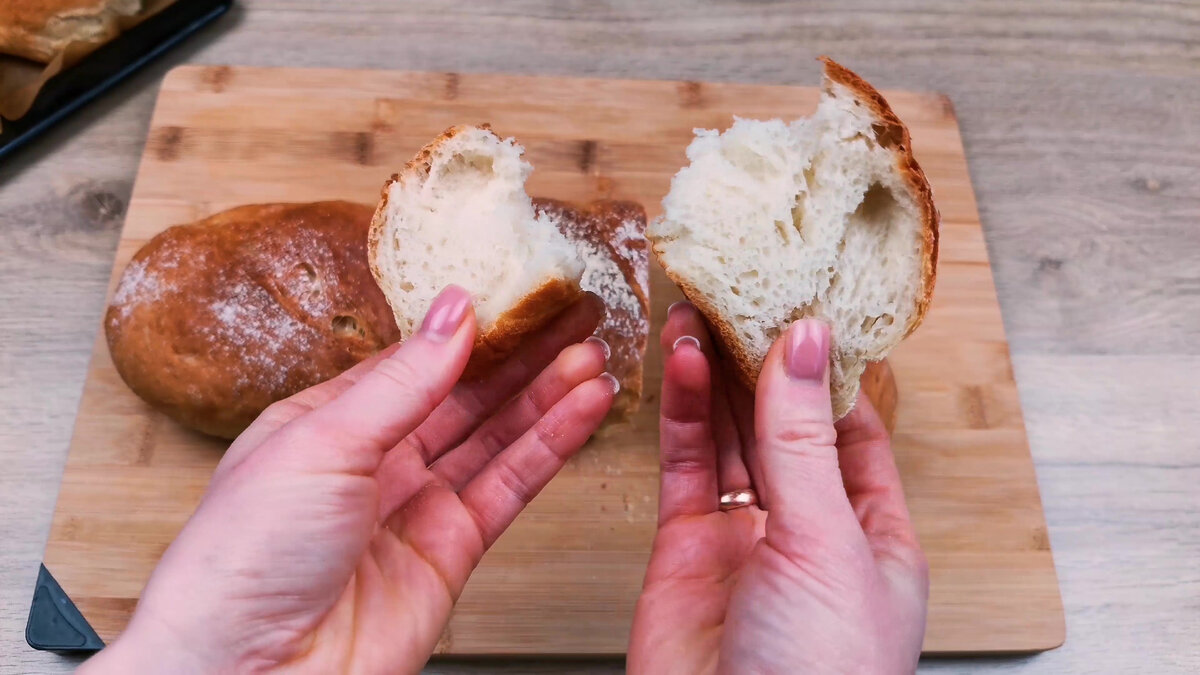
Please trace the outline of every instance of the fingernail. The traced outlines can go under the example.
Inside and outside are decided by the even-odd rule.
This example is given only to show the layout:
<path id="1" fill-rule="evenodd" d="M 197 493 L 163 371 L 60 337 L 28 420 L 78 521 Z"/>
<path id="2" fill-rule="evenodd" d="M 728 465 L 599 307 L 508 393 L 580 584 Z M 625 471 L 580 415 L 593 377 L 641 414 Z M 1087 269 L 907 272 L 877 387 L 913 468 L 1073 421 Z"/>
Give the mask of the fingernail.
<path id="1" fill-rule="evenodd" d="M 464 319 L 471 302 L 470 294 L 464 289 L 455 285 L 449 285 L 434 299 L 421 325 L 420 332 L 426 337 L 436 342 L 445 342 L 453 336 Z"/>
<path id="2" fill-rule="evenodd" d="M 829 353 L 829 327 L 819 320 L 801 319 L 792 323 L 788 331 L 784 362 L 786 372 L 793 379 L 810 382 L 822 382 L 828 365 Z"/>
<path id="3" fill-rule="evenodd" d="M 701 344 L 695 336 L 685 335 L 678 338 L 672 345 L 672 353 L 678 350 L 681 344 L 690 344 L 698 350 L 701 350 Z"/>
<path id="4" fill-rule="evenodd" d="M 583 342 L 588 343 L 597 344 L 602 348 L 606 362 L 611 356 L 611 348 L 605 340 L 596 336 L 590 336 Z"/>
<path id="5" fill-rule="evenodd" d="M 615 376 L 610 373 L 605 372 L 600 377 L 600 379 L 604 379 L 609 382 L 613 393 L 615 395 L 620 392 L 621 388 L 620 382 Z"/>
<path id="6" fill-rule="evenodd" d="M 686 300 L 681 300 L 671 304 L 668 308 L 668 317 L 676 310 L 685 306 L 689 306 L 691 304 Z"/>

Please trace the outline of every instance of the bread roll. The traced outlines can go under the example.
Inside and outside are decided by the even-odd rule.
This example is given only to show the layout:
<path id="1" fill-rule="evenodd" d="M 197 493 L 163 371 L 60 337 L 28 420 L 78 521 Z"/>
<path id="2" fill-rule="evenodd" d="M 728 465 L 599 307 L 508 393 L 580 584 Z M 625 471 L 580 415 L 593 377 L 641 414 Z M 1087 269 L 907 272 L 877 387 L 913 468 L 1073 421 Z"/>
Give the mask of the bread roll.
<path id="1" fill-rule="evenodd" d="M 532 168 L 522 159 L 523 149 L 511 139 L 500 139 L 487 127 L 456 126 L 448 130 L 416 154 L 403 170 L 386 182 L 371 225 L 368 250 L 371 269 L 392 308 L 396 322 L 405 338 L 416 330 L 435 296 L 450 283 L 460 285 L 472 295 L 479 332 L 466 376 L 474 377 L 512 352 L 526 334 L 535 331 L 579 298 L 583 264 L 575 248 L 545 214 L 537 214 L 523 186 Z"/>
<path id="2" fill-rule="evenodd" d="M 238 207 L 190 224 L 171 227 L 152 239 L 134 255 L 120 279 L 104 320 L 111 357 L 120 375 L 139 396 L 181 424 L 215 436 L 233 438 L 273 402 L 332 377 L 400 338 L 389 309 L 366 264 L 366 237 L 373 209 L 369 206 L 337 201 L 306 204 L 269 204 Z"/>
<path id="3" fill-rule="evenodd" d="M 743 381 L 753 387 L 769 346 L 794 319 L 820 317 L 832 325 L 831 365 L 833 409 L 838 419 L 852 408 L 866 362 L 879 360 L 918 326 L 928 307 L 934 285 L 939 217 L 925 175 L 913 157 L 909 133 L 880 94 L 855 74 L 826 58 L 824 84 L 816 115 L 792 122 L 737 119 L 725 133 L 701 129 L 686 152 L 691 163 L 676 175 L 663 202 L 664 215 L 647 228 L 655 253 L 668 274 L 716 328 L 723 348 L 737 361 Z"/>
<path id="4" fill-rule="evenodd" d="M 620 381 L 621 387 L 608 419 L 608 423 L 618 423 L 629 419 L 638 409 L 642 392 L 643 362 L 649 331 L 649 274 L 648 243 L 645 238 L 646 214 L 640 203 L 624 201 L 597 201 L 585 206 L 577 206 L 555 200 L 534 198 L 536 212 L 550 218 L 578 250 L 585 266 L 580 284 L 583 290 L 595 293 L 604 300 L 607 311 L 595 335 L 605 340 L 612 348 L 607 370 Z"/>
<path id="5" fill-rule="evenodd" d="M 0 5 L 0 53 L 10 54 L 46 64 L 63 51 L 71 42 L 82 42 L 98 45 L 110 40 L 120 32 L 119 18 L 134 16 L 142 10 L 143 0 L 1 0 Z"/>

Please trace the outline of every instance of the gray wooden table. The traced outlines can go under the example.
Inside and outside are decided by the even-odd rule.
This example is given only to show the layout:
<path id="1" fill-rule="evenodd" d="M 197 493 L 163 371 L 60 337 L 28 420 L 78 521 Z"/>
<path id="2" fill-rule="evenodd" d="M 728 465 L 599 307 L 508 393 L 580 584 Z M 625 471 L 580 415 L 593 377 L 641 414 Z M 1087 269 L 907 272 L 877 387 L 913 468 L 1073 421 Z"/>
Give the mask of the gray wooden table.
<path id="1" fill-rule="evenodd" d="M 883 87 L 945 91 L 953 100 L 960 120 L 998 286 L 1068 616 L 1066 646 L 1036 657 L 925 661 L 923 671 L 1200 672 L 1200 297 L 1200 2 L 954 0 L 778 2 L 686 1 L 369 2 L 365 0 L 246 0 L 221 26 L 184 47 L 51 133 L 32 150 L 0 165 L 0 673 L 65 672 L 76 662 L 26 648 L 23 629 L 114 251 L 159 81 L 168 68 L 181 62 L 444 70 L 812 84 L 818 74 L 814 56 L 829 53 Z M 620 663 L 495 664 L 435 663 L 430 672 L 616 672 Z"/>

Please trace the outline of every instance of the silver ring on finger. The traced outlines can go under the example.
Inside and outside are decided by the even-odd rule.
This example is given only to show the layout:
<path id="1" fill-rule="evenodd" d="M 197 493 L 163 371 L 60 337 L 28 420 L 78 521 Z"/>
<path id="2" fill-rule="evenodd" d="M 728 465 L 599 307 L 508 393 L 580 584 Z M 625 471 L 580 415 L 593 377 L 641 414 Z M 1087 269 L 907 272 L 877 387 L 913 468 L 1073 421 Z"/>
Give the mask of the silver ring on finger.
<path id="1" fill-rule="evenodd" d="M 750 488 L 745 489 L 733 490 L 721 494 L 719 498 L 719 507 L 721 511 L 729 511 L 758 504 L 756 491 Z"/>

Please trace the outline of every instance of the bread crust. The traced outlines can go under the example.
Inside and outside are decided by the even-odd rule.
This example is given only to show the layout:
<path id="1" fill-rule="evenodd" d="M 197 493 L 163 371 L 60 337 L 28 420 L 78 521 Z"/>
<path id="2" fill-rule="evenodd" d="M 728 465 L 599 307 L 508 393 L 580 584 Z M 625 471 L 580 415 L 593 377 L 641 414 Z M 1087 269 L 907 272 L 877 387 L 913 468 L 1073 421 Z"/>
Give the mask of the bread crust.
<path id="1" fill-rule="evenodd" d="M 629 419 L 639 409 L 643 384 L 643 361 L 649 335 L 649 245 L 645 237 L 646 213 L 641 204 L 629 201 L 601 200 L 582 205 L 546 198 L 533 198 L 535 211 L 551 215 L 561 231 L 572 241 L 583 240 L 598 248 L 616 265 L 637 302 L 637 311 L 616 305 L 601 289 L 585 288 L 598 294 L 606 303 L 606 316 L 594 334 L 608 343 L 612 351 L 607 370 L 622 384 L 608 419 L 610 423 Z"/>
<path id="2" fill-rule="evenodd" d="M 215 436 L 233 439 L 270 404 L 336 375 L 400 338 L 388 304 L 367 269 L 365 238 L 372 211 L 370 206 L 337 201 L 302 204 L 266 204 L 237 207 L 190 224 L 173 226 L 154 237 L 135 254 L 124 271 L 105 316 L 105 332 L 113 363 L 123 380 L 148 403 L 184 425 Z"/>
<path id="3" fill-rule="evenodd" d="M 583 292 L 576 280 L 563 278 L 547 279 L 534 291 L 521 298 L 511 308 L 499 315 L 492 326 L 478 332 L 471 358 L 464 372 L 464 377 L 477 379 L 513 352 L 523 336 L 540 328 L 579 299 Z M 386 228 L 386 216 L 390 189 L 393 184 L 409 179 L 424 179 L 431 171 L 433 157 L 441 146 L 457 135 L 472 129 L 491 130 L 490 125 L 482 124 L 477 126 L 457 125 L 447 129 L 420 150 L 399 173 L 393 174 L 381 187 L 381 197 L 372 217 L 367 240 L 367 255 L 371 272 L 385 295 L 392 282 L 378 264 L 378 253 Z"/>
<path id="4" fill-rule="evenodd" d="M 84 42 L 99 45 L 110 40 L 120 32 L 119 17 L 135 15 L 141 8 L 142 0 L 6 0 L 0 4 L 0 53 L 5 53 L 44 63 L 49 62 L 73 42 Z"/>
<path id="5" fill-rule="evenodd" d="M 831 83 L 839 84 L 851 91 L 858 101 L 870 111 L 877 121 L 873 126 L 881 146 L 891 151 L 895 159 L 897 170 L 920 212 L 922 223 L 922 290 L 916 297 L 914 311 L 905 329 L 904 337 L 910 335 L 922 321 L 931 301 L 935 283 L 940 215 L 933 201 L 931 190 L 924 172 L 913 156 L 910 133 L 880 93 L 859 76 L 827 57 L 820 57 L 825 66 L 823 87 L 828 91 Z M 718 338 L 719 349 L 736 363 L 739 378 L 748 388 L 755 389 L 762 365 L 761 357 L 747 349 L 738 338 L 732 322 L 722 315 L 698 288 L 664 264 L 666 274 L 705 317 Z M 865 367 L 865 363 L 831 363 L 834 373 L 831 394 L 835 418 L 840 418 L 853 408 L 859 386 L 858 377 L 852 377 L 844 381 L 838 376 L 841 372 L 850 370 L 849 366 Z M 653 249 L 660 262 L 664 259 L 664 241 L 653 243 Z"/>
<path id="6" fill-rule="evenodd" d="M 514 352 L 525 336 L 539 329 L 579 299 L 583 293 L 576 281 L 564 279 L 548 279 L 539 287 L 519 300 L 515 305 L 498 316 L 490 330 L 479 332 L 471 357 L 462 376 L 469 379 L 479 378 Z"/>
<path id="7" fill-rule="evenodd" d="M 916 307 L 903 336 L 911 335 L 922 321 L 930 305 L 935 284 L 939 237 L 940 214 L 934 202 L 926 175 L 913 155 L 910 131 L 895 114 L 881 94 L 858 75 L 826 56 L 818 58 L 823 62 L 826 82 L 835 82 L 851 90 L 860 102 L 873 113 L 882 129 L 876 129 L 877 137 L 882 147 L 892 150 L 898 170 L 921 213 L 922 225 L 922 290 L 916 301 Z"/>

